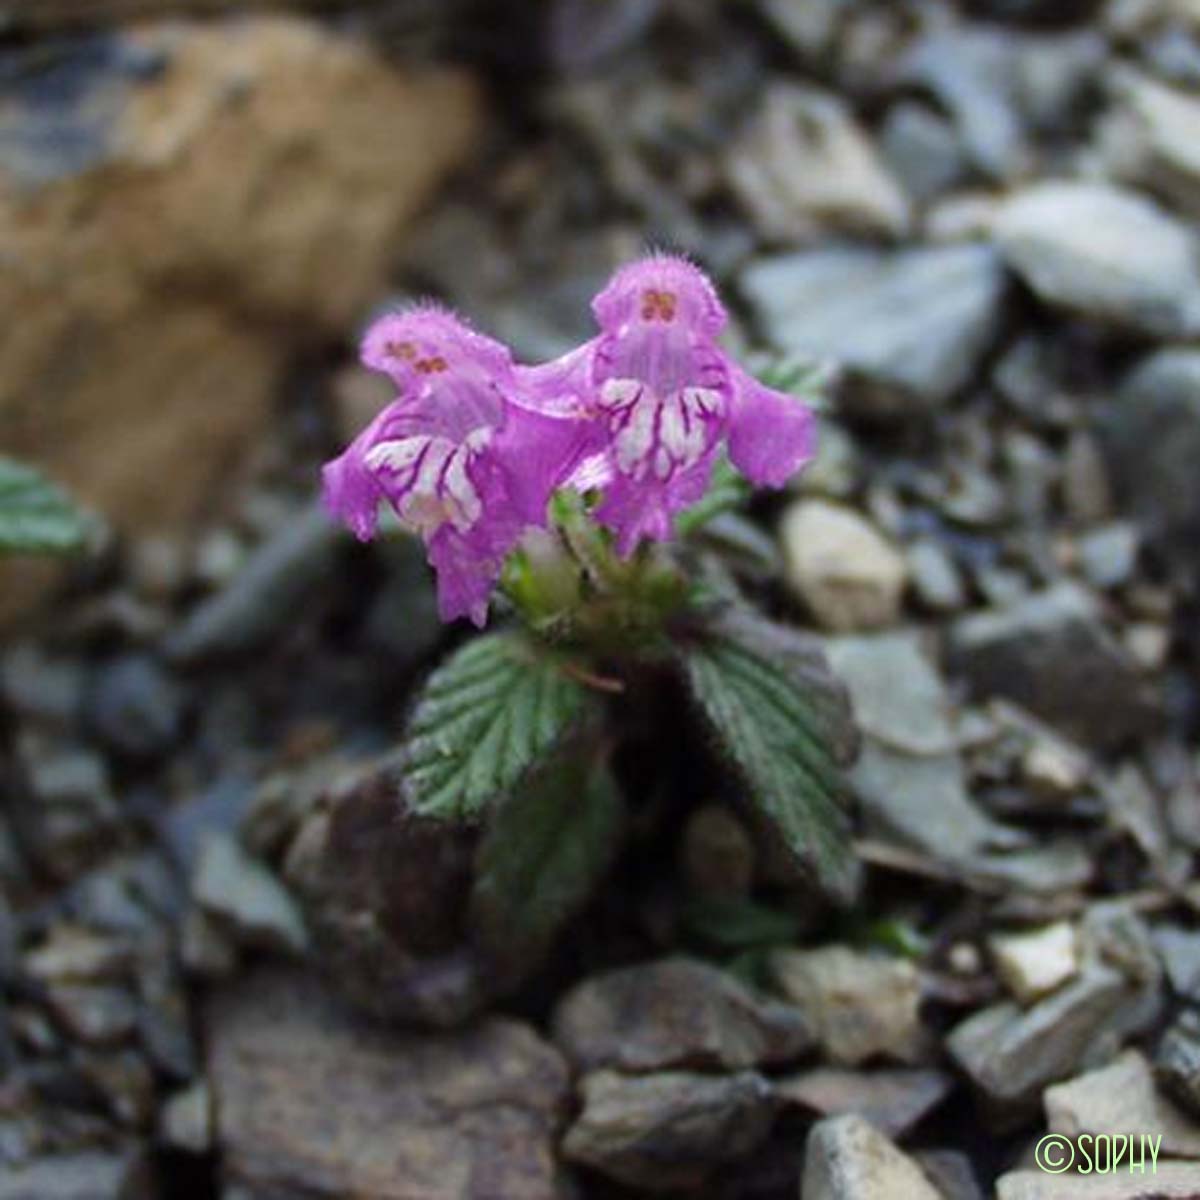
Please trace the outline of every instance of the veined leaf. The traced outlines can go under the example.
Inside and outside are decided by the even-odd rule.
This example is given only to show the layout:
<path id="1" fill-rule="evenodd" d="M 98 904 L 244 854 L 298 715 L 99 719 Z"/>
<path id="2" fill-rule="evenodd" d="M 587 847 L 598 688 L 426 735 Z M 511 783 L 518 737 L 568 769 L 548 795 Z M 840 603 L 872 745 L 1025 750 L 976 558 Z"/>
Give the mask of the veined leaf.
<path id="1" fill-rule="evenodd" d="M 839 899 L 848 899 L 856 889 L 858 868 L 850 843 L 846 804 L 848 792 L 838 764 L 830 718 L 831 702 L 791 669 L 785 655 L 766 653 L 767 638 L 759 628 L 770 623 L 755 620 L 746 628 L 728 619 L 699 632 L 683 649 L 683 663 L 691 693 L 715 735 L 721 754 L 735 767 L 748 786 L 750 800 L 767 831 L 777 837 L 794 865 Z"/>
<path id="2" fill-rule="evenodd" d="M 411 809 L 420 815 L 466 819 L 475 817 L 488 802 L 510 789 L 534 763 L 545 756 L 581 718 L 592 699 L 582 684 L 565 673 L 562 660 L 515 633 L 492 633 L 471 639 L 429 677 L 411 716 L 405 741 L 404 778 Z"/>
<path id="3" fill-rule="evenodd" d="M 22 553 L 65 554 L 78 550 L 84 543 L 88 530 L 87 520 L 64 492 L 34 468 L 0 456 L 0 553 Z"/>
<path id="4" fill-rule="evenodd" d="M 624 803 L 608 766 L 588 753 L 559 755 L 516 789 L 500 804 L 484 836 L 477 862 L 477 880 L 472 899 L 475 926 L 487 948 L 508 968 L 520 972 L 536 963 L 561 925 L 586 901 L 612 860 L 624 826 Z"/>

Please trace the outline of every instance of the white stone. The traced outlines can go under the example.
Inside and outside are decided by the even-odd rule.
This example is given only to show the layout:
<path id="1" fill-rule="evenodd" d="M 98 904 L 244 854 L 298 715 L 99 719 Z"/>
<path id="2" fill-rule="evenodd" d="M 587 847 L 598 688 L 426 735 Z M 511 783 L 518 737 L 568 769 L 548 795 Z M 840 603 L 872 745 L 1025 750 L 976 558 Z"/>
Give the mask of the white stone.
<path id="1" fill-rule="evenodd" d="M 1032 932 L 993 936 L 988 943 L 993 960 L 1004 983 L 1020 1003 L 1028 1004 L 1051 992 L 1076 975 L 1079 969 L 1077 933 L 1069 922 L 1059 922 Z"/>
<path id="2" fill-rule="evenodd" d="M 823 627 L 837 633 L 884 627 L 897 621 L 908 569 L 902 556 L 871 524 L 852 510 L 814 498 L 794 504 L 784 515 L 781 530 L 786 576 L 793 590 Z"/>
<path id="3" fill-rule="evenodd" d="M 804 1200 L 940 1200 L 940 1194 L 914 1162 L 865 1119 L 855 1114 L 822 1120 L 812 1127 L 806 1146 L 804 1169 L 800 1193 Z"/>

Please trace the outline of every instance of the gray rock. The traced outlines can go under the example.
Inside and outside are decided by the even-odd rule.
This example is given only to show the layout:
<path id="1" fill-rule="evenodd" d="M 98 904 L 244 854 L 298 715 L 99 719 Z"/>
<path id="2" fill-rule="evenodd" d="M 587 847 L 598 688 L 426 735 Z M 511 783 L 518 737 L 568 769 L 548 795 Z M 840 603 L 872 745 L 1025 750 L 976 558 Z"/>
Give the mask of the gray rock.
<path id="1" fill-rule="evenodd" d="M 1101 151 L 1112 174 L 1162 196 L 1193 219 L 1200 217 L 1200 157 L 1193 132 L 1200 121 L 1200 100 L 1131 70 L 1113 72 L 1112 82 L 1115 104 L 1100 129 Z"/>
<path id="2" fill-rule="evenodd" d="M 806 1142 L 801 1194 L 805 1200 L 941 1200 L 940 1194 L 913 1160 L 903 1153 L 868 1121 L 856 1114 L 824 1119 L 813 1126 Z"/>
<path id="3" fill-rule="evenodd" d="M 0 1173 L 0 1200 L 151 1200 L 159 1194 L 146 1158 L 139 1150 L 115 1153 L 98 1150 L 87 1150 L 78 1153 L 58 1154 L 36 1159 L 20 1166 L 6 1166 Z"/>
<path id="4" fill-rule="evenodd" d="M 1005 609 L 961 616 L 951 627 L 949 643 L 951 667 L 966 679 L 975 697 L 1005 696 L 1088 746 L 1111 748 L 1157 728 L 1160 717 L 1156 692 L 1121 644 L 1102 626 L 1096 605 L 1088 594 L 1072 584 L 1060 584 Z"/>
<path id="5" fill-rule="evenodd" d="M 110 848 L 120 832 L 121 817 L 112 792 L 107 765 L 101 756 L 85 746 L 68 743 L 47 742 L 28 733 L 17 740 L 17 757 L 29 796 L 28 802 L 15 806 L 14 815 L 22 842 L 44 871 L 60 881 L 70 879 Z"/>
<path id="6" fill-rule="evenodd" d="M 1091 585 L 1100 589 L 1110 589 L 1128 583 L 1135 569 L 1140 545 L 1138 530 L 1130 522 L 1116 522 L 1088 532 L 1078 540 L 1079 557 L 1084 576 Z"/>
<path id="7" fill-rule="evenodd" d="M 185 691 L 152 656 L 141 654 L 131 654 L 116 659 L 101 668 L 88 696 L 85 716 L 103 739 L 119 752 L 133 756 L 150 756 L 167 750 L 178 734 L 186 703 Z"/>
<path id="8" fill-rule="evenodd" d="M 1200 1015 L 1193 1010 L 1187 1010 L 1181 1014 L 1168 1029 L 1159 1044 L 1154 1058 L 1154 1074 L 1156 1080 L 1165 1093 L 1191 1115 L 1193 1119 L 1200 1118 Z"/>
<path id="9" fill-rule="evenodd" d="M 200 1081 L 168 1098 L 161 1110 L 159 1132 L 163 1141 L 173 1148 L 197 1155 L 207 1153 L 211 1147 L 213 1118 L 210 1092 L 206 1082 Z"/>
<path id="10" fill-rule="evenodd" d="M 298 606 L 331 573 L 344 537 L 321 506 L 315 505 L 295 514 L 253 552 L 241 570 L 223 590 L 201 603 L 171 635 L 165 648 L 172 661 L 187 663 L 250 649 L 265 642 L 295 616 Z"/>
<path id="11" fill-rule="evenodd" d="M 966 604 L 966 594 L 962 577 L 950 556 L 936 540 L 924 536 L 912 543 L 907 550 L 908 572 L 913 592 L 921 605 L 932 612 L 943 614 L 960 610 Z"/>
<path id="12" fill-rule="evenodd" d="M 935 1149 L 916 1152 L 915 1159 L 944 1200 L 986 1200 L 970 1155 L 952 1150 Z"/>
<path id="13" fill-rule="evenodd" d="M 1197 1167 L 1190 1163 L 1157 1162 L 1152 1172 L 1150 1158 L 1147 1152 L 1144 1172 L 1120 1172 L 1104 1175 L 1057 1174 L 1036 1170 L 1022 1170 L 1005 1173 L 997 1181 L 996 1200 L 1195 1200 L 1197 1184 Z"/>
<path id="14" fill-rule="evenodd" d="M 1117 401 L 1106 411 L 1100 430 L 1104 452 L 1119 499 L 1136 515 L 1144 528 L 1176 552 L 1176 556 L 1194 572 L 1200 571 L 1200 484 L 1194 467 L 1200 452 L 1200 351 L 1182 347 L 1162 350 L 1144 359 L 1123 382 Z"/>
<path id="15" fill-rule="evenodd" d="M 1193 1001 L 1200 1000 L 1200 932 L 1175 926 L 1162 926 L 1153 930 L 1153 939 L 1161 957 L 1169 980 L 1173 989 L 1179 996 Z"/>
<path id="16" fill-rule="evenodd" d="M 216 994 L 206 1016 L 210 1083 L 216 1118 L 216 1140 L 228 1177 L 254 1188 L 316 1198 L 353 1196 L 368 1200 L 411 1200 L 415 1196 L 437 1196 L 452 1200 L 490 1200 L 499 1196 L 554 1200 L 564 1195 L 553 1156 L 552 1139 L 568 1097 L 567 1069 L 556 1051 L 520 1022 L 494 1017 L 456 1034 L 402 1034 L 353 1020 L 309 978 L 289 972 L 256 975 Z"/>
<path id="17" fill-rule="evenodd" d="M 830 946 L 811 951 L 777 950 L 770 957 L 770 972 L 781 994 L 799 1009 L 813 1030 L 825 1058 L 842 1065 L 855 1065 L 881 1056 L 893 1061 L 912 1061 L 922 1050 L 923 1031 L 919 1017 L 920 985 L 916 967 L 908 960 L 866 955 L 841 946 Z"/>
<path id="18" fill-rule="evenodd" d="M 1080 1068 L 1093 1042 L 1131 998 L 1130 985 L 1120 973 L 1099 965 L 1088 968 L 1075 980 L 1025 1011 L 1007 1001 L 979 1011 L 956 1026 L 946 1040 L 947 1050 L 996 1110 L 1029 1110 L 1046 1085 L 1067 1077 Z"/>
<path id="19" fill-rule="evenodd" d="M 1108 1065 L 1047 1089 L 1044 1100 L 1048 1130 L 1073 1138 L 1086 1134 L 1144 1131 L 1161 1137 L 1160 1152 L 1166 1157 L 1200 1158 L 1200 1126 L 1160 1095 L 1155 1086 L 1150 1065 L 1140 1051 L 1130 1050 Z"/>
<path id="20" fill-rule="evenodd" d="M 826 649 L 834 674 L 846 684 L 863 737 L 862 750 L 849 776 L 869 821 L 887 834 L 950 863 L 968 863 L 989 846 L 1012 845 L 1012 835 L 977 808 L 968 795 L 964 770 L 949 722 L 949 699 L 940 678 L 922 651 L 916 634 L 904 632 L 894 634 L 827 639 Z"/>
<path id="21" fill-rule="evenodd" d="M 874 412 L 893 413 L 941 404 L 967 383 L 998 329 L 1005 289 L 1003 270 L 990 246 L 970 244 L 907 250 L 889 254 L 860 247 L 827 248 L 761 260 L 742 273 L 741 286 L 760 317 L 769 340 L 782 351 L 835 359 L 847 369 L 849 403 Z"/>
<path id="22" fill-rule="evenodd" d="M 307 946 L 307 933 L 298 907 L 285 888 L 264 864 L 248 856 L 233 838 L 223 832 L 211 831 L 204 839 L 192 880 L 192 895 L 209 914 L 226 922 L 240 941 L 274 951 L 296 955 L 302 954 Z"/>
<path id="23" fill-rule="evenodd" d="M 887 626 L 897 620 L 906 578 L 904 557 L 867 521 L 851 509 L 819 499 L 803 499 L 790 506 L 782 518 L 780 532 L 787 582 L 823 628 L 843 632 Z"/>
<path id="24" fill-rule="evenodd" d="M 1190 337 L 1200 333 L 1200 273 L 1197 268 L 1197 246 L 1189 230 L 1139 194 L 1100 183 L 1051 182 L 1033 185 L 1017 193 L 1002 209 L 996 221 L 996 241 L 1007 262 L 1043 300 L 1054 306 L 1133 332 L 1161 338 Z"/>
<path id="25" fill-rule="evenodd" d="M 81 711 L 86 684 L 86 668 L 80 659 L 53 657 L 33 643 L 24 642 L 13 645 L 0 657 L 0 693 L 6 706 L 19 716 L 59 728 L 70 728 Z"/>
<path id="26" fill-rule="evenodd" d="M 806 57 L 821 56 L 829 47 L 846 12 L 841 0 L 813 0 L 800 6 L 789 0 L 758 0 L 758 6 L 771 21 L 779 33 L 797 52 Z"/>
<path id="27" fill-rule="evenodd" d="M 964 173 L 966 164 L 958 136 L 951 123 L 924 105 L 904 100 L 890 107 L 881 132 L 881 147 L 884 157 L 911 197 L 918 202 L 928 201 L 956 183 Z"/>
<path id="28" fill-rule="evenodd" d="M 610 1070 L 587 1074 L 581 1082 L 583 1109 L 562 1140 L 562 1152 L 568 1160 L 586 1165 L 629 1186 L 658 1190 L 698 1186 L 717 1166 L 751 1152 L 766 1137 L 775 1112 L 770 1084 L 757 1073 L 745 1071 L 730 1075 L 706 1075 L 683 1072 L 665 1072 L 630 1078 Z"/>
<path id="29" fill-rule="evenodd" d="M 760 230 L 769 239 L 793 243 L 833 229 L 855 234 L 901 236 L 910 224 L 907 199 L 878 157 L 870 140 L 840 98 L 815 88 L 778 83 L 768 89 L 760 112 L 726 154 L 725 168 L 730 184 Z"/>
<path id="30" fill-rule="evenodd" d="M 803 1015 L 793 1008 L 758 997 L 726 972 L 696 961 L 673 959 L 614 971 L 586 980 L 569 991 L 558 1004 L 553 1017 L 554 1040 L 576 1067 L 585 1072 L 608 1066 L 630 1073 L 669 1069 L 734 1070 L 796 1059 L 813 1045 L 812 1032 Z"/>
<path id="31" fill-rule="evenodd" d="M 137 1009 L 132 996 L 120 988 L 102 985 L 58 984 L 47 988 L 45 999 L 49 1010 L 67 1035 L 89 1045 L 110 1045 L 121 1041 L 133 1033 L 137 1022 Z"/>
<path id="32" fill-rule="evenodd" d="M 903 1136 L 946 1098 L 953 1086 L 952 1078 L 940 1071 L 931 1069 L 891 1069 L 856 1071 L 833 1068 L 817 1068 L 801 1074 L 775 1080 L 776 1095 L 780 1102 L 825 1117 L 855 1114 L 864 1118 L 889 1137 Z"/>
<path id="33" fill-rule="evenodd" d="M 1011 178 L 1027 164 L 1029 155 L 1016 95 L 1016 40 L 1002 29 L 962 26 L 934 31 L 915 44 L 898 66 L 898 77 L 905 83 L 918 85 L 931 93 L 952 114 L 963 146 L 977 168 L 997 178 Z"/>

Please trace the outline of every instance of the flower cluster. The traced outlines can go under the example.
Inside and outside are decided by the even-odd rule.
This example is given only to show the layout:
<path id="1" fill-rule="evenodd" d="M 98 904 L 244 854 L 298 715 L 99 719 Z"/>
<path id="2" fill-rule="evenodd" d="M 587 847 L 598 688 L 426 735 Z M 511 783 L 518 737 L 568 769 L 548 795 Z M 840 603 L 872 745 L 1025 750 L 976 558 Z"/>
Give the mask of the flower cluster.
<path id="1" fill-rule="evenodd" d="M 708 277 L 687 259 L 658 254 L 622 268 L 592 302 L 599 335 L 556 361 L 536 366 L 518 366 L 505 346 L 476 332 L 448 311 L 430 305 L 383 317 L 366 332 L 361 360 L 392 379 L 397 398 L 324 471 L 325 503 L 364 541 L 374 535 L 379 501 L 388 499 L 404 525 L 421 535 L 438 578 L 439 610 L 446 621 L 465 615 L 481 626 L 506 557 L 527 529 L 546 527 L 549 495 L 560 486 L 601 491 L 593 516 L 613 532 L 620 555 L 629 556 L 642 539 L 668 540 L 676 514 L 702 497 L 722 444 L 736 467 L 754 482 L 778 487 L 813 455 L 815 426 L 810 410 L 794 397 L 767 388 L 741 369 L 716 343 L 727 316 Z"/>

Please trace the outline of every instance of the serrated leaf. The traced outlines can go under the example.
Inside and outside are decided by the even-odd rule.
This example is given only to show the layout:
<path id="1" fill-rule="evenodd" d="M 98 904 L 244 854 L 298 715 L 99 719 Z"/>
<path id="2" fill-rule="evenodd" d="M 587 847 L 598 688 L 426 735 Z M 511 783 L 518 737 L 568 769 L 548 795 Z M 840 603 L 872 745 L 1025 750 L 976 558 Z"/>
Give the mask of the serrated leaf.
<path id="1" fill-rule="evenodd" d="M 404 785 L 411 809 L 420 815 L 465 819 L 476 817 L 485 805 L 511 788 L 534 763 L 548 754 L 579 720 L 592 699 L 582 684 L 566 674 L 562 660 L 514 633 L 485 634 L 466 643 L 429 677 L 411 715 L 405 740 Z"/>
<path id="2" fill-rule="evenodd" d="M 512 792 L 499 807 L 487 829 L 477 858 L 477 880 L 472 899 L 473 922 L 484 946 L 509 970 L 519 973 L 535 964 L 557 931 L 586 901 L 612 860 L 624 826 L 624 803 L 608 766 L 590 754 L 560 755 Z"/>
<path id="3" fill-rule="evenodd" d="M 0 553 L 20 553 L 65 554 L 78 550 L 84 543 L 88 530 L 87 520 L 66 494 L 35 468 L 0 456 Z"/>
<path id="4" fill-rule="evenodd" d="M 847 792 L 830 737 L 828 702 L 803 685 L 779 658 L 768 656 L 731 622 L 706 629 L 683 647 L 683 663 L 690 690 L 718 741 L 721 753 L 739 772 L 748 786 L 748 797 L 766 828 L 778 838 L 791 861 L 837 898 L 848 899 L 856 887 L 858 870 L 850 842 L 846 810 Z"/>

